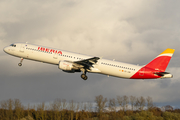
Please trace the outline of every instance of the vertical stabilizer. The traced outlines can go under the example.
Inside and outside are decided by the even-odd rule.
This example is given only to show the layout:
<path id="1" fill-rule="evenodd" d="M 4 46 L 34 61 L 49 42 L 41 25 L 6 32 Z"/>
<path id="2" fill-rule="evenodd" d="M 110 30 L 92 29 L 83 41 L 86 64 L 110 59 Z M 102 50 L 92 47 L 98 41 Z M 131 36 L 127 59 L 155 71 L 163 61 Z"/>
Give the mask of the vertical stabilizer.
<path id="1" fill-rule="evenodd" d="M 144 67 L 155 69 L 156 70 L 165 71 L 173 54 L 175 50 L 173 49 L 167 48 L 166 50 L 159 55 Z"/>

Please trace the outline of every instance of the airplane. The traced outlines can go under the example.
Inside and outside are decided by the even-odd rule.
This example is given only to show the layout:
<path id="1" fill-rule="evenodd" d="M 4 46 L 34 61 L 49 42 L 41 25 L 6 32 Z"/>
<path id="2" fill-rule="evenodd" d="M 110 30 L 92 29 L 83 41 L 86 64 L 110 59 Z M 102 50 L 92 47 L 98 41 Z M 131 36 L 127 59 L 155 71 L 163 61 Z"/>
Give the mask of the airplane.
<path id="1" fill-rule="evenodd" d="M 82 72 L 81 77 L 83 80 L 87 80 L 88 78 L 86 74 L 87 72 L 92 73 L 104 74 L 104 75 L 130 79 L 150 79 L 167 78 L 171 78 L 174 76 L 168 72 L 165 72 L 166 69 L 173 54 L 175 50 L 173 49 L 168 48 L 160 54 L 157 57 L 147 64 L 143 66 L 141 66 L 119 62 L 112 60 L 103 59 L 99 57 L 97 57 L 70 52 L 64 50 L 56 49 L 48 47 L 26 43 L 14 43 L 4 48 L 4 52 L 10 55 L 21 58 L 20 59 L 20 63 L 18 63 L 18 66 L 22 66 L 22 63 L 24 59 L 32 60 L 50 64 L 57 65 L 59 69 L 60 69 L 65 72 L 72 73 L 78 72 Z"/>

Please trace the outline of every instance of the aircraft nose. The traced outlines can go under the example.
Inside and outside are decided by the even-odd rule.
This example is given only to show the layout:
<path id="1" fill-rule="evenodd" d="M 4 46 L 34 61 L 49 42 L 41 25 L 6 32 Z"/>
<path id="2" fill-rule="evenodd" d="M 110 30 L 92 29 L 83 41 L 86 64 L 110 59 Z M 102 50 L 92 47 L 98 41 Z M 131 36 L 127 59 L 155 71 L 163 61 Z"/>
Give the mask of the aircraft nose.
<path id="1" fill-rule="evenodd" d="M 3 50 L 3 51 L 7 53 L 7 48 L 6 46 Z"/>

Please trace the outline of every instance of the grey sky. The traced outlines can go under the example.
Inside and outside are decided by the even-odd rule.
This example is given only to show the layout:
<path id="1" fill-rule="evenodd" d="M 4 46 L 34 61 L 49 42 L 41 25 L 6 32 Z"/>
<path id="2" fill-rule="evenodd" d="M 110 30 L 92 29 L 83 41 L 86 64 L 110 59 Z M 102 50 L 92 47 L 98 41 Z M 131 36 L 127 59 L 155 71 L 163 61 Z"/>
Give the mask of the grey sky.
<path id="1" fill-rule="evenodd" d="M 0 56 L 0 70 L 0 100 L 5 100 L 11 98 L 18 98 L 24 103 L 48 102 L 60 98 L 78 101 L 93 101 L 95 96 L 101 94 L 105 97 L 114 98 L 118 95 L 151 96 L 156 103 L 167 104 L 179 104 L 180 98 L 178 91 L 180 90 L 179 86 L 180 84 L 180 66 L 179 62 L 180 50 L 180 14 L 179 16 L 180 8 L 179 7 L 180 1 L 176 0 L 171 1 L 165 0 L 153 0 L 149 1 L 139 0 L 110 0 L 84 0 L 69 0 L 53 1 L 43 0 L 39 1 L 31 0 L 27 1 L 21 0 L 14 1 L 6 0 L 0 0 L 0 49 L 1 47 Z M 80 73 L 70 74 L 62 72 L 57 66 L 40 63 L 27 60 L 24 60 L 22 67 L 18 67 L 17 64 L 20 60 L 20 59 L 5 54 L 2 49 L 10 44 L 16 42 L 27 42 L 66 50 L 105 58 L 110 59 L 115 59 L 119 61 L 142 65 L 146 64 L 168 47 L 176 50 L 174 55 L 167 69 L 169 71 L 175 76 L 171 79 L 138 81 L 112 77 L 108 77 L 104 75 L 92 74 L 88 74 L 89 79 L 87 81 L 83 81 L 80 77 Z"/>

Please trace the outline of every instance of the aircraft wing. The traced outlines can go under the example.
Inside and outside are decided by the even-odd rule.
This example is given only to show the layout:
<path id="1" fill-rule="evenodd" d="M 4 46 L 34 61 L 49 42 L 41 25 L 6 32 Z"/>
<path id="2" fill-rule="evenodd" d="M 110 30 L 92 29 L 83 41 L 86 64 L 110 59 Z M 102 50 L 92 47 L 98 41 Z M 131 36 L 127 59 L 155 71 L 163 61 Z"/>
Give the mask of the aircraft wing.
<path id="1" fill-rule="evenodd" d="M 90 67 L 94 67 L 92 65 L 96 63 L 100 58 L 98 57 L 94 57 L 92 58 L 86 59 L 78 61 L 76 61 L 72 62 L 83 66 L 84 66 L 84 67 L 89 69 Z"/>

